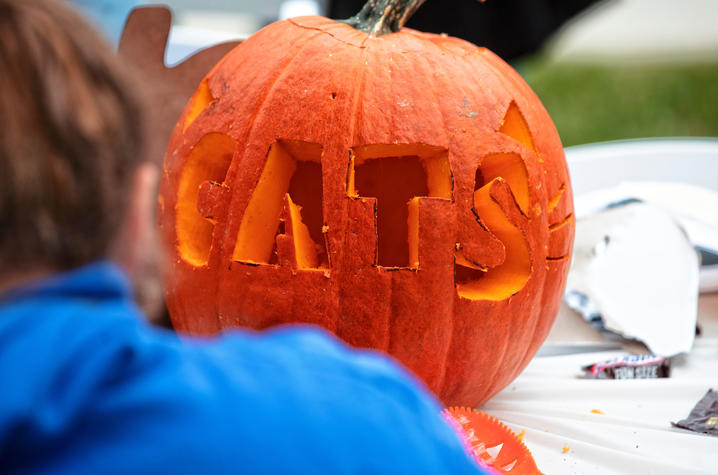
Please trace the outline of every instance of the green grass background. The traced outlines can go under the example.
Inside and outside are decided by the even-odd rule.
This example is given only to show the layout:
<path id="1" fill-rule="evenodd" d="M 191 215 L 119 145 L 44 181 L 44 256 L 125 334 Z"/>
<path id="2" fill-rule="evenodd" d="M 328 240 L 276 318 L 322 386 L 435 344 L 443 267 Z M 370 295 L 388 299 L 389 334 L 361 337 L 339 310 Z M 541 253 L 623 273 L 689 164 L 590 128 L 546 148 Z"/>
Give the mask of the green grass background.
<path id="1" fill-rule="evenodd" d="M 532 58 L 515 65 L 540 98 L 555 122 L 564 146 L 610 140 L 645 137 L 674 136 L 718 136 L 718 64 L 618 66 L 551 62 L 541 58 Z"/>

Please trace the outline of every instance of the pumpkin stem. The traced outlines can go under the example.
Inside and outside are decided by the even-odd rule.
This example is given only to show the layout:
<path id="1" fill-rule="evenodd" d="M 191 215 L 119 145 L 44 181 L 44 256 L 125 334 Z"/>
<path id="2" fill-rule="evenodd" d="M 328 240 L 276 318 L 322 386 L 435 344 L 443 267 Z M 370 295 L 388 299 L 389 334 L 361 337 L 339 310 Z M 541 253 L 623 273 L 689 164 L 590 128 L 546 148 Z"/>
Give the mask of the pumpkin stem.
<path id="1" fill-rule="evenodd" d="M 368 0 L 359 13 L 343 22 L 348 24 L 358 30 L 369 34 L 373 36 L 380 36 L 386 34 L 398 32 L 408 20 L 426 0 Z"/>

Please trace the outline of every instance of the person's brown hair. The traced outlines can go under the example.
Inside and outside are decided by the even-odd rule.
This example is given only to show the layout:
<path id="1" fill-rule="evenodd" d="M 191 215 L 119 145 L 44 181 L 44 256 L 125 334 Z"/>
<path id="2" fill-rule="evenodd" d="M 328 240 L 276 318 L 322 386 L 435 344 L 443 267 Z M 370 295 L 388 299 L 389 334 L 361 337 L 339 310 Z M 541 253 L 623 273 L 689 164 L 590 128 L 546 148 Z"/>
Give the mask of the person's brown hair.
<path id="1" fill-rule="evenodd" d="M 57 0 L 0 0 L 0 275 L 37 266 L 67 269 L 107 256 L 124 214 L 132 173 L 143 157 L 142 110 L 118 58 L 81 17 Z"/>

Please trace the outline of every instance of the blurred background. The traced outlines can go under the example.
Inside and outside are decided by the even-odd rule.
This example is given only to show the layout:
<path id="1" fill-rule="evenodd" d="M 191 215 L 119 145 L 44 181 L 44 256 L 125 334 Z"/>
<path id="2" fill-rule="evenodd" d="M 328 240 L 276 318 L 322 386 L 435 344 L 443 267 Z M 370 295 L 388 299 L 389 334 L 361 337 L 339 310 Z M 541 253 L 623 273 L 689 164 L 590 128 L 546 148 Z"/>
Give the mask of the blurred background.
<path id="1" fill-rule="evenodd" d="M 425 31 L 444 32 L 488 47 L 512 64 L 524 77 L 541 99 L 554 120 L 565 146 L 627 138 L 667 136 L 718 136 L 718 5 L 715 0 L 534 0 L 487 0 L 482 6 L 473 0 L 427 1 L 408 25 Z M 336 18 L 346 18 L 359 10 L 365 0 L 164 0 L 174 11 L 174 22 L 166 62 L 173 65 L 199 48 L 231 39 L 244 38 L 276 19 L 309 14 L 321 14 Z M 137 0 L 71 0 L 82 6 L 116 45 L 127 14 L 132 7 L 145 2 Z"/>

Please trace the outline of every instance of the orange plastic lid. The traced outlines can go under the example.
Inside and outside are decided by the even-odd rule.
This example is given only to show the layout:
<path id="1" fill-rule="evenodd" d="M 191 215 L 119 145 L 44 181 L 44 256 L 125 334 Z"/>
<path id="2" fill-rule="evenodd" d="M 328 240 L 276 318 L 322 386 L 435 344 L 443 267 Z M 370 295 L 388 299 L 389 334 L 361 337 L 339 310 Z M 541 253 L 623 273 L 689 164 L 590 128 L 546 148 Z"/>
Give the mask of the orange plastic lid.
<path id="1" fill-rule="evenodd" d="M 487 467 L 495 473 L 515 475 L 542 475 L 528 449 L 512 430 L 495 418 L 477 410 L 458 407 L 451 407 L 444 410 L 442 414 L 463 438 L 468 450 L 482 467 Z"/>

